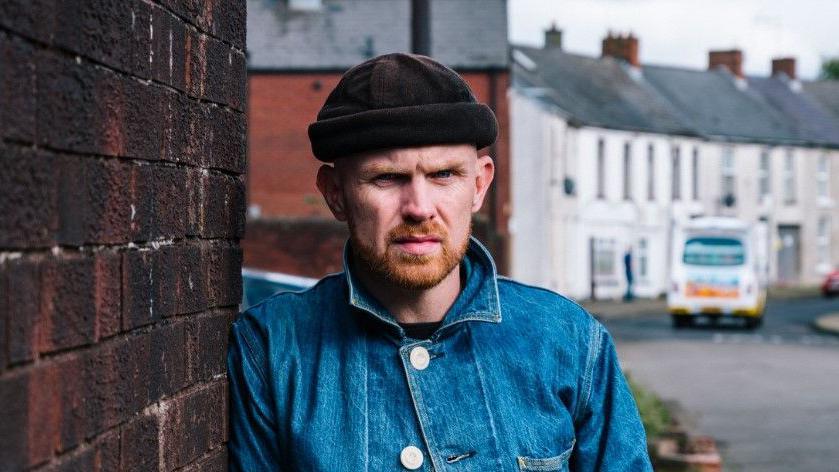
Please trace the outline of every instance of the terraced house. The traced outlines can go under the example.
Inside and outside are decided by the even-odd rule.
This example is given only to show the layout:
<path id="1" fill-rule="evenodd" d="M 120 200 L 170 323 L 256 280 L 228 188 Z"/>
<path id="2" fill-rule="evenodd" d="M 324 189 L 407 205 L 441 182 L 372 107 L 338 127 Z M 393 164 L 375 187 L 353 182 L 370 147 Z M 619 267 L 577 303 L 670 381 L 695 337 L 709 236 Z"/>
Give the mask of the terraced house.
<path id="1" fill-rule="evenodd" d="M 774 60 L 770 77 L 746 76 L 742 70 L 742 51 L 710 51 L 707 71 L 640 64 L 637 37 L 610 35 L 603 40 L 601 57 L 588 57 L 563 51 L 560 30 L 547 30 L 544 48 L 518 46 L 512 47 L 511 129 L 513 207 L 511 264 L 513 276 L 581 298 L 591 296 L 593 280 L 597 297 L 617 297 L 625 292 L 623 257 L 628 250 L 632 255 L 637 295 L 654 297 L 668 290 L 669 245 L 672 225 L 693 217 L 719 215 L 739 217 L 754 224 L 767 255 L 764 268 L 771 283 L 814 284 L 839 261 L 839 212 L 835 203 L 839 181 L 839 83 L 799 81 L 792 57 Z"/>

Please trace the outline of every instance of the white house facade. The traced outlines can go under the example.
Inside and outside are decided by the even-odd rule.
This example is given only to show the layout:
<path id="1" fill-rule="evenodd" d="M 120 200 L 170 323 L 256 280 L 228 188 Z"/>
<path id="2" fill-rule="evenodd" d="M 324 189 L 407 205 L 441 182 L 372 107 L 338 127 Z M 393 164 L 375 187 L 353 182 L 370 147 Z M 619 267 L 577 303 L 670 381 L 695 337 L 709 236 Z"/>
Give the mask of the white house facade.
<path id="1" fill-rule="evenodd" d="M 784 77 L 768 79 L 743 78 L 727 70 L 694 71 L 659 67 L 642 67 L 637 62 L 637 40 L 629 36 L 604 39 L 604 58 L 588 58 L 563 52 L 556 42 L 545 48 L 513 47 L 513 86 L 510 91 L 512 175 L 511 266 L 513 277 L 578 298 L 617 298 L 625 294 L 627 286 L 625 254 L 629 253 L 635 296 L 656 297 L 669 290 L 670 241 L 673 225 L 696 216 L 731 215 L 752 223 L 758 229 L 765 252 L 765 270 L 771 283 L 814 284 L 837 263 L 835 190 L 839 172 L 839 127 L 832 117 L 818 109 L 819 131 L 805 130 L 798 115 L 772 103 L 796 98 L 795 83 Z M 631 43 L 611 50 L 630 51 L 629 57 L 609 57 L 609 40 Z M 697 94 L 697 90 L 726 96 L 707 97 Z"/>

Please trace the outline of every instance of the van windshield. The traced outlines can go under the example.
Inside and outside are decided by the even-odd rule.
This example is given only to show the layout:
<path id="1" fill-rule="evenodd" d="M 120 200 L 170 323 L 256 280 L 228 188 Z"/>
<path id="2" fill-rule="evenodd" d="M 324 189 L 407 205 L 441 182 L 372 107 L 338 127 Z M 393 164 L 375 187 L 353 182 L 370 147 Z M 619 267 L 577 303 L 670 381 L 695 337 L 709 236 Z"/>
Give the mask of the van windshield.
<path id="1" fill-rule="evenodd" d="M 713 266 L 732 266 L 743 265 L 745 256 L 743 244 L 740 240 L 732 238 L 706 237 L 691 238 L 687 240 L 684 251 L 683 262 L 688 265 Z"/>

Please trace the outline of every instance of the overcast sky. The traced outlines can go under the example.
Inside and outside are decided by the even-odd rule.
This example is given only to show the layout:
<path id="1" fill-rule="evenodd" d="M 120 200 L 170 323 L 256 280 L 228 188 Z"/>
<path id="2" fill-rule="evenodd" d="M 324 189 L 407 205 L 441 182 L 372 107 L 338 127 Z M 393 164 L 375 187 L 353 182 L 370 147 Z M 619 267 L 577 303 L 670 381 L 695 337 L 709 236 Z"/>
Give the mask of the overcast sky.
<path id="1" fill-rule="evenodd" d="M 509 34 L 512 43 L 542 46 L 544 30 L 554 21 L 563 32 L 563 48 L 570 52 L 599 56 L 601 40 L 610 29 L 616 32 L 633 32 L 640 40 L 640 59 L 642 63 L 702 68 L 707 67 L 707 51 L 713 49 L 741 49 L 744 54 L 744 70 L 749 75 L 770 75 L 772 57 L 796 56 L 799 78 L 812 79 L 817 76 L 822 59 L 839 55 L 839 0 L 509 0 Z"/>

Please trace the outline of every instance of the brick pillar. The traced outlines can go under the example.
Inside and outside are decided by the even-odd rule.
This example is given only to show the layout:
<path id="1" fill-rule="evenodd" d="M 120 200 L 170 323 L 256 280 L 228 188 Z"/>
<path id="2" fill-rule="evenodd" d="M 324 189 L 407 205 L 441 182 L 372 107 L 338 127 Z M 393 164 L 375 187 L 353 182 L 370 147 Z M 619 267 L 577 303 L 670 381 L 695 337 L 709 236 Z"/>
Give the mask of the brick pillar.
<path id="1" fill-rule="evenodd" d="M 225 470 L 226 404 L 225 356 L 228 326 L 236 312 L 241 293 L 239 240 L 244 224 L 245 114 L 245 1 L 145 0 L 0 0 L 0 419 L 0 470 L 77 470 Z"/>

